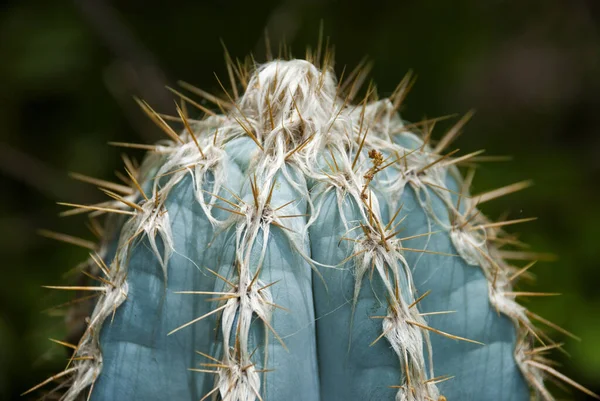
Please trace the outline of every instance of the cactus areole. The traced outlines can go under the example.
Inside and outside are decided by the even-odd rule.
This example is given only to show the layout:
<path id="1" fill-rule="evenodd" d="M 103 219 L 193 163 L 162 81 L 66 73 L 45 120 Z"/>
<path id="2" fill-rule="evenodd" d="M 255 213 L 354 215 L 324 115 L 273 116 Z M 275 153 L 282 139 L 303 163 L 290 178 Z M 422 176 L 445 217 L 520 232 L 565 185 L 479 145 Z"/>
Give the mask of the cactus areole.
<path id="1" fill-rule="evenodd" d="M 540 354 L 556 346 L 531 321 L 552 325 L 516 302 L 517 297 L 533 293 L 514 292 L 513 285 L 533 263 L 516 266 L 509 262 L 532 256 L 513 247 L 517 242 L 504 228 L 530 219 L 490 222 L 476 209 L 480 204 L 528 186 L 522 182 L 472 197 L 468 191 L 473 174 L 462 179 L 458 166 L 477 161 L 480 152 L 459 156 L 447 149 L 470 115 L 465 116 L 438 141 L 429 141 L 434 120 L 409 125 L 396 113 L 413 80 L 408 75 L 389 98 L 379 100 L 370 85 L 363 99 L 353 99 L 366 74 L 358 68 L 343 82 L 336 81 L 329 52 L 323 60 L 273 60 L 261 65 L 228 64 L 232 86 L 221 98 L 187 87 L 218 105 L 219 114 L 179 93 L 178 116 L 163 116 L 141 101 L 140 106 L 169 137 L 155 145 L 138 145 L 150 150 L 140 166 L 126 159 L 127 185 L 99 182 L 111 200 L 97 205 L 76 205 L 64 214 L 89 213 L 93 221 L 100 215 L 109 215 L 103 236 L 85 271 L 97 282 L 89 287 L 70 287 L 95 294 L 85 330 L 66 369 L 48 380 L 62 380 L 62 399 L 173 401 L 204 400 L 243 401 L 386 401 L 496 401 L 555 400 L 543 383 L 552 376 L 595 396 L 553 369 Z M 193 104 L 207 115 L 194 119 L 186 110 Z"/>

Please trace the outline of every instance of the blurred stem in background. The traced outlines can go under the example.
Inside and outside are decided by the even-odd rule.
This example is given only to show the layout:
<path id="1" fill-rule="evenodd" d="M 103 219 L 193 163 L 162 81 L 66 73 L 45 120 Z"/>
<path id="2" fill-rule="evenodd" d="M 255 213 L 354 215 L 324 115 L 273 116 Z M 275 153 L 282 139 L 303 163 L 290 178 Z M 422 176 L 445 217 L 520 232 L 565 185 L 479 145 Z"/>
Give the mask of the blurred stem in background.
<path id="1" fill-rule="evenodd" d="M 219 92 L 213 73 L 226 76 L 221 38 L 234 58 L 252 51 L 259 62 L 264 59 L 263 29 L 268 28 L 274 47 L 283 40 L 302 58 L 306 44 L 315 44 L 321 18 L 336 50 L 336 71 L 356 65 L 366 54 L 375 64 L 372 76 L 382 96 L 389 94 L 406 71 L 413 68 L 419 78 L 402 111 L 404 119 L 412 121 L 477 109 L 477 115 L 455 145 L 465 152 L 486 148 L 491 155 L 512 155 L 514 161 L 480 166 L 475 179 L 475 193 L 530 178 L 536 183 L 533 188 L 484 206 L 492 219 L 507 211 L 513 217 L 539 215 L 537 222 L 521 227 L 521 239 L 532 244 L 532 250 L 557 254 L 558 261 L 538 264 L 534 270 L 537 280 L 528 289 L 563 292 L 563 297 L 530 301 L 531 309 L 582 337 L 582 344 L 564 339 L 571 358 L 556 354 L 566 374 L 595 391 L 600 392 L 600 292 L 597 288 L 600 230 L 600 70 L 600 5 L 594 1 L 480 1 L 472 0 L 408 2 L 330 1 L 182 1 L 163 2 L 146 0 L 50 2 L 40 0 L 12 1 L 0 8 L 0 222 L 2 285 L 0 293 L 0 399 L 19 399 L 18 394 L 63 367 L 68 353 L 46 339 L 65 337 L 65 318 L 58 310 L 42 311 L 68 300 L 39 287 L 61 282 L 61 276 L 86 257 L 86 251 L 36 236 L 36 229 L 45 228 L 90 238 L 80 218 L 58 219 L 56 201 L 88 202 L 103 199 L 97 190 L 66 178 L 69 170 L 109 179 L 120 165 L 120 150 L 106 145 L 108 141 L 151 142 L 159 138 L 157 130 L 136 107 L 131 96 L 141 96 L 161 112 L 172 111 L 172 98 L 163 86 L 181 79 L 202 88 Z M 448 125 L 440 122 L 439 135 Z"/>

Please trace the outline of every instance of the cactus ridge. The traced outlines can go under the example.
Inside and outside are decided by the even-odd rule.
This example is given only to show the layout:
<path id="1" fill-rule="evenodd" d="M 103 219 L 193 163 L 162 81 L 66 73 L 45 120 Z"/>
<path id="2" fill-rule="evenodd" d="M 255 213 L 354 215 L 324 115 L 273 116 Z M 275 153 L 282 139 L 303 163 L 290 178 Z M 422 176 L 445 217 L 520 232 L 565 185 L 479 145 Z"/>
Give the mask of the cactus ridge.
<path id="1" fill-rule="evenodd" d="M 502 249 L 520 244 L 504 227 L 531 219 L 492 222 L 479 212 L 478 205 L 529 186 L 526 181 L 473 197 L 468 191 L 474 175 L 461 176 L 457 166 L 482 160 L 478 151 L 461 157 L 446 151 L 472 113 L 468 113 L 434 145 L 430 137 L 436 119 L 409 125 L 396 113 L 414 81 L 409 73 L 389 98 L 379 100 L 371 83 L 363 100 L 353 102 L 368 70 L 358 68 L 343 83 L 334 77 L 332 52 L 308 54 L 308 59 L 273 60 L 256 67 L 228 61 L 232 90 L 226 100 L 186 86 L 218 105 L 223 114 L 216 114 L 174 90 L 182 100 L 176 117 L 162 116 L 141 100 L 139 105 L 169 138 L 154 145 L 135 145 L 151 150 L 140 167 L 126 158 L 126 187 L 79 176 L 104 188 L 111 201 L 91 206 L 66 204 L 74 208 L 64 214 L 88 213 L 92 219 L 106 214 L 109 229 L 85 266 L 100 286 L 55 288 L 96 291 L 100 294 L 66 370 L 30 390 L 59 379 L 68 387 L 61 399 L 72 401 L 83 395 L 93 400 L 130 399 L 218 399 L 231 401 L 282 400 L 394 399 L 398 401 L 443 401 L 447 399 L 555 400 L 543 383 L 549 377 L 558 378 L 593 396 L 598 396 L 555 371 L 544 357 L 548 350 L 561 347 L 533 324 L 533 320 L 565 332 L 517 303 L 518 296 L 542 294 L 513 291 L 513 282 L 526 275 L 533 262 L 519 268 L 507 262 L 511 259 L 534 259 L 537 255 Z M 189 118 L 186 105 L 197 105 L 207 116 L 201 120 Z M 179 133 L 168 123 L 173 119 L 183 125 Z"/>

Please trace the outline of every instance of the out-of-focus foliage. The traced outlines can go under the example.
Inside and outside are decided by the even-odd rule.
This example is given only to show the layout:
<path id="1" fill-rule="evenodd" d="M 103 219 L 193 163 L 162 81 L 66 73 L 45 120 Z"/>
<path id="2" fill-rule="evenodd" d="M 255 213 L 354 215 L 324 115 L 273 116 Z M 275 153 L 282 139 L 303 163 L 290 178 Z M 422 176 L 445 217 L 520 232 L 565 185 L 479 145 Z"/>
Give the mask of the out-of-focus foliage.
<path id="1" fill-rule="evenodd" d="M 96 189 L 67 179 L 68 170 L 109 179 L 119 164 L 120 150 L 106 145 L 106 141 L 153 141 L 160 135 L 135 107 L 130 95 L 141 95 L 160 111 L 171 112 L 172 99 L 162 87 L 181 79 L 211 91 L 219 89 L 213 74 L 226 75 L 219 38 L 223 38 L 234 58 L 253 51 L 259 61 L 264 58 L 263 29 L 268 26 L 274 46 L 285 36 L 297 56 L 302 56 L 306 44 L 315 44 L 320 18 L 336 47 L 337 73 L 347 64 L 351 68 L 366 54 L 376 63 L 372 75 L 381 94 L 389 94 L 409 68 L 420 76 L 402 111 L 405 119 L 412 120 L 478 109 L 476 115 L 456 144 L 464 153 L 482 148 L 493 154 L 514 156 L 513 162 L 483 165 L 476 174 L 475 193 L 531 177 L 536 184 L 532 189 L 488 204 L 484 209 L 492 218 L 508 210 L 513 217 L 539 215 L 539 221 L 518 228 L 534 250 L 558 254 L 557 262 L 537 264 L 534 271 L 538 280 L 528 289 L 563 292 L 563 296 L 529 302 L 531 309 L 582 337 L 582 343 L 566 341 L 570 359 L 559 353 L 555 356 L 563 366 L 562 371 L 598 393 L 600 389 L 600 310 L 599 271 L 600 207 L 600 5 L 595 1 L 481 1 L 471 0 L 406 2 L 289 0 L 280 2 L 218 1 L 150 1 L 146 0 L 50 2 L 41 0 L 6 1 L 0 10 L 0 270 L 0 399 L 19 399 L 17 394 L 60 369 L 66 362 L 66 351 L 46 339 L 64 337 L 64 319 L 57 311 L 41 312 L 68 299 L 39 287 L 45 284 L 55 284 L 86 255 L 85 251 L 38 237 L 34 232 L 39 227 L 90 237 L 79 218 L 59 219 L 56 201 L 88 202 L 103 199 Z M 574 393 L 576 400 L 587 399 Z"/>

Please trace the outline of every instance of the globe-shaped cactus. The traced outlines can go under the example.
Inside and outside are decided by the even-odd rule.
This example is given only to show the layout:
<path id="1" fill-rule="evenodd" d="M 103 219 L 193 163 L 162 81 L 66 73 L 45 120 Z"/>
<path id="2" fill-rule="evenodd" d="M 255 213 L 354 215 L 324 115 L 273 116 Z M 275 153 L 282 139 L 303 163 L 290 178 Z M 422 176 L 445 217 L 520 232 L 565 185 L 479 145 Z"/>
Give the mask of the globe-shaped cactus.
<path id="1" fill-rule="evenodd" d="M 594 396 L 555 370 L 542 355 L 557 346 L 531 322 L 553 325 L 516 302 L 518 297 L 537 294 L 513 291 L 513 285 L 534 263 L 517 266 L 510 262 L 536 257 L 510 248 L 519 242 L 503 228 L 529 220 L 490 221 L 478 212 L 479 204 L 527 187 L 526 181 L 475 196 L 469 193 L 472 174 L 463 179 L 457 166 L 476 161 L 480 152 L 459 156 L 447 149 L 470 115 L 460 120 L 441 140 L 432 143 L 430 134 L 435 120 L 409 125 L 396 113 L 412 82 L 407 76 L 389 98 L 378 100 L 371 85 L 362 101 L 353 100 L 365 75 L 358 69 L 342 82 L 335 81 L 330 53 L 322 60 L 275 60 L 252 68 L 229 63 L 233 89 L 226 99 L 195 91 L 218 105 L 219 114 L 180 94 L 183 101 L 176 117 L 159 115 L 142 101 L 141 106 L 169 138 L 155 145 L 142 145 L 150 151 L 140 167 L 128 160 L 124 185 L 83 178 L 101 187 L 111 200 L 97 205 L 74 205 L 66 214 L 108 215 L 103 239 L 85 269 L 96 285 L 54 288 L 93 291 L 94 306 L 67 368 L 47 381 L 63 379 L 64 399 L 174 401 L 186 400 L 269 401 L 403 400 L 410 401 L 475 400 L 514 401 L 536 399 L 553 400 L 543 381 L 554 376 Z M 201 120 L 190 117 L 184 105 L 196 105 L 207 114 Z"/>

